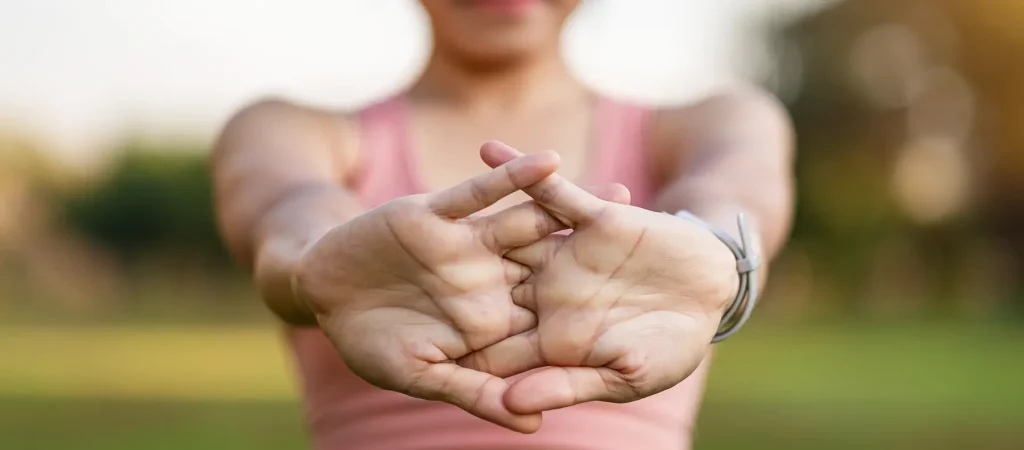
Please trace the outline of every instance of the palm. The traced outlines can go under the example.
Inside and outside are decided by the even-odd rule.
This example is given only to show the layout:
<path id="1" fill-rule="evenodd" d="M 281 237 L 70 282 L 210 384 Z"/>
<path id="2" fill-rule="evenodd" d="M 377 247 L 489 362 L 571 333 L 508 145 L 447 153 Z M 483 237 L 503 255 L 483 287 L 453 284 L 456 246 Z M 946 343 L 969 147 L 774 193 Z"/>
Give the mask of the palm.
<path id="1" fill-rule="evenodd" d="M 400 384 L 396 371 L 380 369 L 400 365 L 402 373 L 418 373 L 429 369 L 429 365 L 450 361 L 513 334 L 533 328 L 535 315 L 511 302 L 510 289 L 528 273 L 522 267 L 502 259 L 501 255 L 485 245 L 472 220 L 452 221 L 437 216 L 418 198 L 409 198 L 385 207 L 383 213 L 356 219 L 345 230 L 345 241 L 364 246 L 356 254 L 365 256 L 346 259 L 342 270 L 355 282 L 350 285 L 356 290 L 334 309 L 325 330 L 335 343 L 342 357 L 356 374 L 379 386 L 386 387 Z"/>
<path id="2" fill-rule="evenodd" d="M 633 401 L 674 386 L 697 368 L 707 352 L 719 320 L 735 276 L 735 259 L 709 232 L 675 217 L 625 205 L 616 205 L 596 199 L 556 176 L 526 190 L 538 203 L 573 224 L 574 232 L 568 236 L 553 235 L 535 244 L 508 253 L 506 257 L 529 266 L 535 274 L 513 290 L 513 302 L 537 312 L 539 326 L 461 359 L 461 364 L 505 376 L 547 366 L 512 385 L 505 400 L 512 411 L 536 412 L 593 400 L 620 402 Z"/>

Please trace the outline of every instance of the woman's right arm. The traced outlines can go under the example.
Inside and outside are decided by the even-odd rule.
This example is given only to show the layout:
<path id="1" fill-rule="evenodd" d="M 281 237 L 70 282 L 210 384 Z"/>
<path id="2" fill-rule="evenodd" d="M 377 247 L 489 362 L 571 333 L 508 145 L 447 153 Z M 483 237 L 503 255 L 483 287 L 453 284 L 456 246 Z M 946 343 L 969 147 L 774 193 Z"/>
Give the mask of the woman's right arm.
<path id="1" fill-rule="evenodd" d="M 294 325 L 316 325 L 316 319 L 307 306 L 294 297 L 292 289 L 292 274 L 305 248 L 331 229 L 361 213 L 363 209 L 358 200 L 345 186 L 354 171 L 359 139 L 353 121 L 340 116 L 274 100 L 265 100 L 246 107 L 230 120 L 218 140 L 211 158 L 217 219 L 223 237 L 233 255 L 243 264 L 253 270 L 256 284 L 266 304 L 283 320 Z"/>

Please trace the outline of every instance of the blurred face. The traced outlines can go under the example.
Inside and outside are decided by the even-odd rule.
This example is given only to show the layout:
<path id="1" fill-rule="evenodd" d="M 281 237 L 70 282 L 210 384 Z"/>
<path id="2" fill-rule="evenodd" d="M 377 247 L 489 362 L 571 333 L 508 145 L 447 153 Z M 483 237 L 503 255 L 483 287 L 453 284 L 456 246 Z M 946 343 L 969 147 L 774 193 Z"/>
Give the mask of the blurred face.
<path id="1" fill-rule="evenodd" d="M 461 57 L 480 63 L 495 63 L 526 56 L 557 44 L 563 25 L 580 0 L 421 0 L 432 22 L 435 44 L 439 51 L 456 54 Z"/>

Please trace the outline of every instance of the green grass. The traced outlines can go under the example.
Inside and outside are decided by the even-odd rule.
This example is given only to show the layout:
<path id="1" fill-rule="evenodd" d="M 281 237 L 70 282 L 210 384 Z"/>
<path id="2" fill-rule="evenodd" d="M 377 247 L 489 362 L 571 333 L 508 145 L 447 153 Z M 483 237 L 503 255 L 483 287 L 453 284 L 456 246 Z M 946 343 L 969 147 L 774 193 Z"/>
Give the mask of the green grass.
<path id="1" fill-rule="evenodd" d="M 755 326 L 718 348 L 697 432 L 697 449 L 903 449 L 907 448 L 1000 450 L 1020 448 L 1024 436 L 1024 330 L 953 323 L 901 327 L 890 325 Z M 189 449 L 203 450 L 304 448 L 307 444 L 286 358 L 273 328 L 164 327 L 160 328 L 0 328 L 0 450 L 75 448 L 82 450 Z"/>
<path id="2" fill-rule="evenodd" d="M 76 399 L 0 398 L 0 448 L 7 450 L 54 450 L 58 449 L 91 450 L 243 450 L 277 450 L 306 448 L 307 442 L 301 421 L 301 409 L 296 403 L 284 401 L 195 401 Z"/>
<path id="3" fill-rule="evenodd" d="M 720 449 L 771 448 L 859 449 L 863 448 L 1000 449 L 1020 448 L 1024 431 L 1024 331 L 1003 326 L 949 324 L 895 326 L 845 325 L 757 328 L 722 345 L 715 360 L 698 433 L 698 448 Z"/>

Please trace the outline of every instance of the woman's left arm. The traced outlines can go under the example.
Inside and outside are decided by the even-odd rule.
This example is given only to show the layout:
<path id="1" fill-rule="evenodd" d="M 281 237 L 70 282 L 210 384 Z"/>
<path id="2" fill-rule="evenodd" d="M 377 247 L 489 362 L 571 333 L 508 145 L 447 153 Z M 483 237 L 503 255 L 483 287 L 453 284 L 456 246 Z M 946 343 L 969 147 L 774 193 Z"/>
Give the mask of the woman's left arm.
<path id="1" fill-rule="evenodd" d="M 687 210 L 738 238 L 736 219 L 738 213 L 743 212 L 751 219 L 760 240 L 763 261 L 767 262 L 782 248 L 790 229 L 794 205 L 793 157 L 794 153 L 794 135 L 790 121 L 783 105 L 771 95 L 754 88 L 743 88 L 720 94 L 688 107 L 659 111 L 652 121 L 649 133 L 653 163 L 661 188 L 654 205 L 658 211 L 674 212 Z"/>

